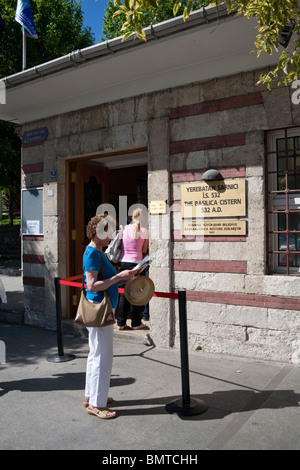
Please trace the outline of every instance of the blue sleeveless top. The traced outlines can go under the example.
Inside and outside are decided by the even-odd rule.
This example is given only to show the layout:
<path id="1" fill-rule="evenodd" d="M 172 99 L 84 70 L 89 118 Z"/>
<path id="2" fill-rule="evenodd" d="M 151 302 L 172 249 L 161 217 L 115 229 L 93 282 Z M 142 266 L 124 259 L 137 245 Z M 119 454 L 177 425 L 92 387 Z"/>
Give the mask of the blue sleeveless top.
<path id="1" fill-rule="evenodd" d="M 86 271 L 98 271 L 98 276 L 97 280 L 103 280 L 102 273 L 102 265 L 100 261 L 100 257 L 102 259 L 105 272 L 106 278 L 110 278 L 117 274 L 116 270 L 104 254 L 97 249 L 88 245 L 85 250 L 83 257 L 83 264 L 84 280 L 86 284 Z M 118 300 L 119 296 L 118 291 L 118 283 L 115 283 L 108 288 L 111 303 L 113 308 L 116 308 L 118 304 Z M 86 287 L 86 295 L 87 299 L 92 300 L 97 302 L 101 302 L 104 297 L 104 291 L 90 292 Z"/>

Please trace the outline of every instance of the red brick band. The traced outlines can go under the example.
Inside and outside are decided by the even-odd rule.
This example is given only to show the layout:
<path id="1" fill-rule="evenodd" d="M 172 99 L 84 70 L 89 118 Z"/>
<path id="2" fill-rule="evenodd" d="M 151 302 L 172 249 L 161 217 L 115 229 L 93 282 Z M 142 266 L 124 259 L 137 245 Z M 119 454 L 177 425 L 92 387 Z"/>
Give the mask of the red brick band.
<path id="1" fill-rule="evenodd" d="M 287 310 L 299 310 L 299 299 L 295 298 L 251 294 L 216 292 L 187 291 L 187 300 L 191 301 L 207 303 L 223 304 L 243 306 L 249 306 L 261 308 L 267 308 Z"/>
<path id="2" fill-rule="evenodd" d="M 173 269 L 176 271 L 206 272 L 223 273 L 230 273 L 247 274 L 247 261 L 207 260 L 179 260 L 173 259 Z"/>
<path id="3" fill-rule="evenodd" d="M 245 133 L 237 133 L 235 134 L 231 134 L 219 136 L 206 137 L 174 142 L 170 143 L 170 153 L 173 154 L 185 152 L 189 152 L 202 150 L 223 148 L 228 147 L 240 146 L 245 145 Z"/>
<path id="4" fill-rule="evenodd" d="M 170 112 L 170 119 L 173 119 L 208 113 L 219 112 L 225 110 L 262 104 L 263 103 L 262 96 L 260 92 L 254 92 L 254 93 L 232 97 L 209 101 L 193 104 L 171 109 Z"/>

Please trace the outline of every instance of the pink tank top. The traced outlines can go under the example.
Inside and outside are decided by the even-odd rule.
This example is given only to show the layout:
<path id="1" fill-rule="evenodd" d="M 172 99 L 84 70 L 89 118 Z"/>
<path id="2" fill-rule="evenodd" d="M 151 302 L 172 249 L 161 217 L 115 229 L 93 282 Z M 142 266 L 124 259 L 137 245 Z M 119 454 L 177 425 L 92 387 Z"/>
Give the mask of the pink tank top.
<path id="1" fill-rule="evenodd" d="M 140 227 L 139 237 L 136 239 L 133 238 L 133 235 L 135 224 L 131 224 L 124 227 L 123 234 L 123 238 L 122 249 L 120 257 L 120 261 L 127 262 L 137 262 L 142 260 L 143 258 L 142 248 L 145 240 L 148 238 L 148 231 L 145 227 Z"/>

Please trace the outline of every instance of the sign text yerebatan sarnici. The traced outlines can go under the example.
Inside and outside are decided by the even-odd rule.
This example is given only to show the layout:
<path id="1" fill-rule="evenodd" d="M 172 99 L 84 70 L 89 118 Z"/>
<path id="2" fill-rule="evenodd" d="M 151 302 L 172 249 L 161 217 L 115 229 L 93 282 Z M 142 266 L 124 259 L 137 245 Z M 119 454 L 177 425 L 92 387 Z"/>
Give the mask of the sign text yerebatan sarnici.
<path id="1" fill-rule="evenodd" d="M 183 220 L 182 229 L 183 235 L 201 234 L 202 235 L 234 235 L 238 234 L 242 235 L 246 235 L 246 221 L 236 220 L 220 220 L 228 217 L 233 218 L 246 216 L 246 188 L 244 179 L 230 179 L 226 180 L 213 181 L 208 183 L 204 181 L 185 184 L 181 184 L 181 212 Z M 209 220 L 215 218 L 221 219 L 216 223 Z"/>

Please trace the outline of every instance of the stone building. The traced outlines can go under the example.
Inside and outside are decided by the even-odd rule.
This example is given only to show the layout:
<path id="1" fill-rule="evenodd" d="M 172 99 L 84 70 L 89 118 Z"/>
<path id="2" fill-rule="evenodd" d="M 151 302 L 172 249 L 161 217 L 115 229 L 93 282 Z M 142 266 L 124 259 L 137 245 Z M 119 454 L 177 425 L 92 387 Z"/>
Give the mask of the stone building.
<path id="1" fill-rule="evenodd" d="M 300 108 L 293 87 L 274 88 L 271 92 L 257 83 L 260 75 L 276 62 L 278 55 L 257 57 L 252 51 L 256 33 L 254 21 L 228 14 L 225 9 L 212 7 L 193 13 L 187 22 L 176 18 L 147 29 L 147 44 L 130 37 L 124 42 L 119 38 L 81 50 L 6 78 L 6 105 L 0 107 L 0 118 L 19 123 L 22 140 L 22 252 L 26 323 L 55 329 L 55 308 L 54 277 L 67 278 L 81 273 L 81 260 L 85 242 L 85 224 L 100 204 L 111 204 L 120 218 L 135 203 L 149 207 L 151 275 L 157 292 L 173 292 L 178 289 L 186 289 L 190 349 L 199 351 L 273 360 L 297 362 L 300 356 L 299 308 L 300 264 Z M 153 298 L 150 303 L 151 336 L 156 346 L 179 347 L 178 316 L 177 302 L 167 298 Z M 62 286 L 63 310 L 66 318 L 73 318 L 78 290 Z"/>

